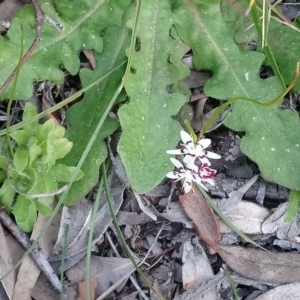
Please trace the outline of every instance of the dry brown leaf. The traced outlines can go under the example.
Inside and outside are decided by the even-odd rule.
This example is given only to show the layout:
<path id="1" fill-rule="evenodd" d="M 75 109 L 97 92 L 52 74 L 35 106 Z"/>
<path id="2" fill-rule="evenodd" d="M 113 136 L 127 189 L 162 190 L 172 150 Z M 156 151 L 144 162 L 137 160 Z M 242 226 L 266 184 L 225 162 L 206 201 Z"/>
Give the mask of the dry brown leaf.
<path id="1" fill-rule="evenodd" d="M 86 300 L 87 298 L 87 285 L 86 281 L 81 281 L 83 282 L 79 282 L 78 287 L 78 295 L 77 300 Z M 95 293 L 97 286 L 97 280 L 93 277 L 91 277 L 90 280 L 90 297 L 92 300 L 95 299 Z"/>
<path id="2" fill-rule="evenodd" d="M 0 275 L 2 276 L 12 269 L 14 265 L 12 260 L 11 253 L 7 239 L 3 230 L 1 223 L 0 224 L 0 246 L 1 244 L 0 251 Z M 15 283 L 15 271 L 3 279 L 1 283 L 2 283 L 3 288 L 5 291 L 8 298 L 11 299 L 13 294 Z"/>
<path id="3" fill-rule="evenodd" d="M 263 250 L 233 246 L 218 246 L 217 251 L 222 258 L 231 269 L 245 277 L 259 281 L 277 284 L 290 283 L 295 283 L 300 281 L 300 253 L 271 253 Z"/>
<path id="4" fill-rule="evenodd" d="M 200 192 L 196 185 L 193 183 L 193 191 L 179 196 L 180 203 L 181 203 L 186 213 L 191 219 L 194 227 L 198 234 L 204 242 L 208 244 L 211 248 L 216 249 L 217 245 L 220 240 L 220 231 L 218 222 L 214 213 L 212 209 Z"/>

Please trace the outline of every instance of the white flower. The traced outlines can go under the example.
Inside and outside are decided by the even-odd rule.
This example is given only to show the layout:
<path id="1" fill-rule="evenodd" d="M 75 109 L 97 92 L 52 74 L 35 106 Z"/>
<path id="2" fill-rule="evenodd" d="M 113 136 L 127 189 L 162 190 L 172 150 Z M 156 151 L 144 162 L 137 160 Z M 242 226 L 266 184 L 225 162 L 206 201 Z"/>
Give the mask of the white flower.
<path id="1" fill-rule="evenodd" d="M 207 192 L 207 188 L 202 184 L 202 181 L 207 182 L 213 185 L 214 185 L 214 182 L 212 178 L 213 178 L 216 173 L 216 170 L 210 169 L 207 164 L 204 164 L 199 167 L 195 165 L 189 165 L 191 166 L 185 168 L 181 163 L 181 162 L 176 159 L 172 158 L 170 158 L 171 162 L 173 163 L 176 168 L 176 170 L 172 172 L 167 173 L 166 177 L 173 179 L 176 179 L 176 181 L 181 180 L 183 181 L 183 184 L 182 184 L 184 192 L 187 193 L 192 189 L 192 182 L 196 182 L 199 186 L 200 184 Z"/>
<path id="2" fill-rule="evenodd" d="M 195 159 L 198 158 L 202 163 L 207 165 L 210 166 L 211 164 L 208 158 L 217 159 L 221 158 L 221 156 L 215 153 L 205 150 L 211 143 L 211 139 L 200 139 L 197 143 L 196 145 L 195 145 L 191 136 L 186 132 L 182 130 L 181 129 L 180 136 L 181 134 L 181 139 L 183 143 L 181 149 L 171 150 L 165 151 L 169 154 L 180 155 L 184 154 L 186 155 L 183 160 L 186 165 L 190 166 L 194 165 Z"/>

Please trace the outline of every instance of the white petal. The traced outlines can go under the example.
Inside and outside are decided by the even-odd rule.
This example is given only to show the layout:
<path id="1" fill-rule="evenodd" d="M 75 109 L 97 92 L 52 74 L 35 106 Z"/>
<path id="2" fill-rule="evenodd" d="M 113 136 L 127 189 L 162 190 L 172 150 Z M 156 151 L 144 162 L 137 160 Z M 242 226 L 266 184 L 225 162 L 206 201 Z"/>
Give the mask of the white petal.
<path id="1" fill-rule="evenodd" d="M 179 172 L 170 172 L 166 174 L 166 178 L 167 177 L 171 179 L 180 179 L 181 177 Z"/>
<path id="2" fill-rule="evenodd" d="M 206 157 L 207 156 L 209 158 L 216 159 L 220 159 L 221 157 L 221 156 L 213 152 L 207 151 Z"/>
<path id="3" fill-rule="evenodd" d="M 197 144 L 197 146 L 199 145 L 204 149 L 208 147 L 211 143 L 211 140 L 209 139 L 200 139 Z"/>
<path id="4" fill-rule="evenodd" d="M 173 164 L 177 169 L 184 168 L 180 161 L 174 158 L 170 158 L 170 159 Z"/>
<path id="5" fill-rule="evenodd" d="M 173 150 L 167 150 L 166 153 L 176 155 L 184 154 L 181 149 L 177 149 Z"/>
<path id="6" fill-rule="evenodd" d="M 193 141 L 191 136 L 186 132 L 182 130 L 181 129 L 180 133 L 182 141 L 184 144 L 193 144 Z"/>
<path id="7" fill-rule="evenodd" d="M 190 183 L 186 182 L 183 184 L 183 186 L 184 192 L 187 193 L 192 189 L 192 185 Z"/>
<path id="8" fill-rule="evenodd" d="M 210 166 L 211 164 L 209 160 L 208 161 L 207 157 L 199 157 L 199 159 L 202 163 L 203 164 L 207 164 L 207 166 Z"/>
<path id="9" fill-rule="evenodd" d="M 189 166 L 193 166 L 195 161 L 196 156 L 195 158 L 195 156 L 187 155 L 186 155 L 183 160 L 187 167 L 190 168 Z"/>

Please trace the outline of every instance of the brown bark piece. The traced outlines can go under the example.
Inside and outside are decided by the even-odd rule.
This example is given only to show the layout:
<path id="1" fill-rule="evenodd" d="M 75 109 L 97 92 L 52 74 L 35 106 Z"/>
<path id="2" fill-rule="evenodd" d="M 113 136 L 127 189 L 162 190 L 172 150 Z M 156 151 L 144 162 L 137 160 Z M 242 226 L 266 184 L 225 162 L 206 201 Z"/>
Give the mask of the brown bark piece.
<path id="1" fill-rule="evenodd" d="M 200 192 L 196 185 L 193 184 L 193 191 L 179 196 L 180 203 L 181 203 L 186 213 L 192 221 L 195 229 L 203 241 L 210 247 L 214 249 L 216 248 L 218 243 L 220 240 L 220 231 L 218 222 L 214 213 L 212 209 Z"/>
<path id="2" fill-rule="evenodd" d="M 300 253 L 272 253 L 257 249 L 234 246 L 218 246 L 217 251 L 222 258 L 231 269 L 245 277 L 258 281 L 276 284 L 293 283 L 300 282 Z"/>

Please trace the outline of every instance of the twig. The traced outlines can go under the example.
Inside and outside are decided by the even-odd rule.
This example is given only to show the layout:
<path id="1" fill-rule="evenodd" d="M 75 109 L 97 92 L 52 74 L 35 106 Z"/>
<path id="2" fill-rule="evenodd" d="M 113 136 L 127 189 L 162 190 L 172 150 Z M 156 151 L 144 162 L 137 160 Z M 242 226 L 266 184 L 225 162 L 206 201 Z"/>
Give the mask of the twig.
<path id="1" fill-rule="evenodd" d="M 43 19 L 44 21 L 44 14 L 40 8 L 37 0 L 32 0 L 32 3 L 35 9 L 36 15 L 36 35 L 34 40 L 32 44 L 23 57 L 21 61 L 21 67 L 26 62 L 39 43 L 41 38 Z M 3 84 L 0 88 L 0 96 L 3 92 L 12 81 L 15 77 L 18 66 L 16 66 L 16 67 L 11 74 Z"/>
<path id="2" fill-rule="evenodd" d="M 61 296 L 61 287 L 60 282 L 46 258 L 43 253 L 36 248 L 31 250 L 31 256 L 39 268 L 40 268 L 51 283 L 57 293 Z M 0 210 L 0 220 L 7 229 L 9 229 L 12 234 L 25 249 L 27 250 L 32 244 L 25 233 L 21 231 L 18 227 L 12 220 L 4 211 Z"/>
<path id="3" fill-rule="evenodd" d="M 133 270 L 121 278 L 115 283 L 106 291 L 95 300 L 102 300 L 113 291 L 122 283 L 135 271 L 136 271 L 134 268 Z M 149 254 L 157 241 L 164 227 L 164 222 L 162 226 L 156 236 L 152 244 L 146 254 L 144 258 L 138 265 L 139 266 L 141 266 L 145 261 L 148 258 Z"/>
<path id="4" fill-rule="evenodd" d="M 149 299 L 142 290 L 138 284 L 138 283 L 134 277 L 132 276 L 134 275 L 130 275 L 129 277 L 135 287 L 140 294 L 145 300 L 149 300 Z M 111 239 L 110 235 L 106 232 L 105 234 L 107 239 L 111 246 L 113 251 L 117 257 L 121 257 L 116 248 L 112 240 Z"/>

